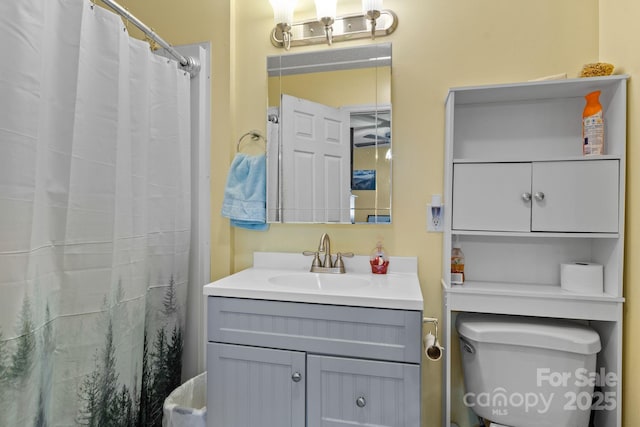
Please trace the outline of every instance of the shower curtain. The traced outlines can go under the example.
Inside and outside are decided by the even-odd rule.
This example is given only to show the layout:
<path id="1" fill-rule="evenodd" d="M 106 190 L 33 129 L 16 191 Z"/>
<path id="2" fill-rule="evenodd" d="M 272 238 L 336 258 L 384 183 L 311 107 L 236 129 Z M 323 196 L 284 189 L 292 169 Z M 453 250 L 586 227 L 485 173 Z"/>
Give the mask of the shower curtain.
<path id="1" fill-rule="evenodd" d="M 120 18 L 86 0 L 1 0 L 0 5 L 0 259 L 0 426 L 161 426 L 163 398 L 180 383 L 182 342 L 187 288 L 190 229 L 190 158 L 189 75 L 178 69 L 176 63 L 152 54 L 147 44 L 130 38 Z"/>

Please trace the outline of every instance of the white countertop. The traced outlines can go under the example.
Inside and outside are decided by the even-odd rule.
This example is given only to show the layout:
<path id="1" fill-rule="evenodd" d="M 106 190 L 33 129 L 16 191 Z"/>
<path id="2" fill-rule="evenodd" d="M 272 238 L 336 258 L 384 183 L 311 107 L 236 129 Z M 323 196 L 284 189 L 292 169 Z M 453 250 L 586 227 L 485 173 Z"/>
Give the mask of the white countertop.
<path id="1" fill-rule="evenodd" d="M 254 266 L 204 286 L 204 295 L 327 304 L 413 310 L 423 310 L 423 299 L 417 273 L 417 257 L 390 257 L 388 273 L 383 275 L 370 273 L 369 256 L 357 256 L 345 259 L 346 274 L 314 273 L 309 272 L 312 259 L 301 254 L 264 252 L 255 252 L 254 257 Z M 311 284 L 317 282 L 319 286 L 302 286 L 303 283 Z M 298 279 L 301 283 L 300 288 L 294 285 Z M 341 285 L 341 283 L 357 284 L 357 286 Z M 284 279 L 284 285 L 278 283 L 278 279 Z"/>

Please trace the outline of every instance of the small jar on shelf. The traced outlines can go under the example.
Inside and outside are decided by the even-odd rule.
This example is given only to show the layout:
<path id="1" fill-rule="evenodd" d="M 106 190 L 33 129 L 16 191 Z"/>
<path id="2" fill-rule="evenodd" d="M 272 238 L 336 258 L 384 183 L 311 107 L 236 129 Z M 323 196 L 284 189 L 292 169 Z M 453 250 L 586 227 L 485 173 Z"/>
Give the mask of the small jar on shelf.
<path id="1" fill-rule="evenodd" d="M 451 258 L 451 285 L 455 284 L 460 285 L 464 283 L 464 271 L 465 259 L 460 245 L 457 241 L 452 245 Z"/>

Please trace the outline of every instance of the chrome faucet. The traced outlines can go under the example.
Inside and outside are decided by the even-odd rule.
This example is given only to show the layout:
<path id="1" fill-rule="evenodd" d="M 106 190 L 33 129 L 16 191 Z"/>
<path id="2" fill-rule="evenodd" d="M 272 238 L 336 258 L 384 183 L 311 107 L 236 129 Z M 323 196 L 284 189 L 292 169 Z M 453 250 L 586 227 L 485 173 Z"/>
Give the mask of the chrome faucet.
<path id="1" fill-rule="evenodd" d="M 331 251 L 329 234 L 323 233 L 320 239 L 318 250 L 314 252 L 310 251 L 304 251 L 303 254 L 307 256 L 314 256 L 310 271 L 318 273 L 345 273 L 345 267 L 342 257 L 352 257 L 355 255 L 351 252 L 347 253 L 337 253 L 335 262 L 333 261 Z M 323 253 L 323 261 L 320 260 L 320 254 Z"/>

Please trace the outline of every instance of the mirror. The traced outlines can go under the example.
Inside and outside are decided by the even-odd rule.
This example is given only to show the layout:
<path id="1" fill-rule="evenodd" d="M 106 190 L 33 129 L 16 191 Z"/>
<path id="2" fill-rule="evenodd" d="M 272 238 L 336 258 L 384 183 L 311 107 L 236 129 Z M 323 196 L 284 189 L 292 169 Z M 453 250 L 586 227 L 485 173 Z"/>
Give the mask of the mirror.
<path id="1" fill-rule="evenodd" d="M 314 52 L 268 56 L 267 61 L 269 101 L 267 132 L 267 222 L 300 223 L 391 223 L 392 162 L 391 59 L 391 43 L 339 49 L 333 48 Z"/>

